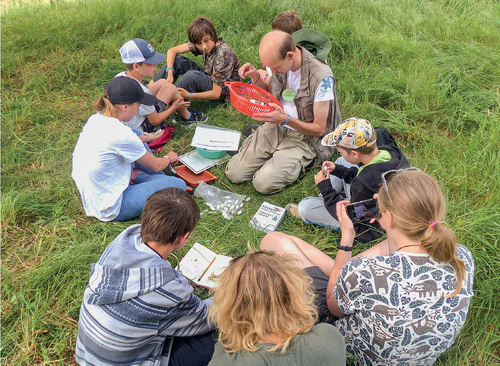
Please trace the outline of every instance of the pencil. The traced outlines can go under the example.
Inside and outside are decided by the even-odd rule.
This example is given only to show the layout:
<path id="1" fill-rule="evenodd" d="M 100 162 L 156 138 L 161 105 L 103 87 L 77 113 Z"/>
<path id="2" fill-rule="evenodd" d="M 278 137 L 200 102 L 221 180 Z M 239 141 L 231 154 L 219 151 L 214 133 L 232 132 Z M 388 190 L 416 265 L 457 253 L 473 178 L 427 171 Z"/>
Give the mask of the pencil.
<path id="1" fill-rule="evenodd" d="M 199 282 L 201 279 L 206 273 L 215 260 L 216 258 L 215 256 L 213 259 L 201 275 L 198 280 Z"/>

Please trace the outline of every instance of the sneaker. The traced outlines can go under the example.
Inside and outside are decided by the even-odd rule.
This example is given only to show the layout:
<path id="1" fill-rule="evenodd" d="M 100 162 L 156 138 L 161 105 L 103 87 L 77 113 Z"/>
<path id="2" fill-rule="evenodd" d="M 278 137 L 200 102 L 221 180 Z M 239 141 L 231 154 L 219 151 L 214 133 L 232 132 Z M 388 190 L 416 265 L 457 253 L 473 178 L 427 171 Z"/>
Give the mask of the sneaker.
<path id="1" fill-rule="evenodd" d="M 298 209 L 298 205 L 294 203 L 287 203 L 285 207 L 286 213 L 292 216 L 302 220 L 301 216 L 299 214 Z"/>
<path id="2" fill-rule="evenodd" d="M 207 114 L 203 114 L 202 111 L 196 110 L 190 110 L 191 115 L 189 119 L 186 120 L 178 115 L 174 118 L 172 122 L 173 124 L 177 124 L 179 123 L 187 126 L 188 127 L 194 127 L 198 125 L 199 124 L 203 124 L 208 121 L 209 117 L 209 115 Z"/>
<path id="3" fill-rule="evenodd" d="M 244 128 L 242 132 L 243 135 L 248 137 L 250 134 L 254 133 L 257 128 L 260 127 L 260 124 L 250 124 L 245 127 Z"/>

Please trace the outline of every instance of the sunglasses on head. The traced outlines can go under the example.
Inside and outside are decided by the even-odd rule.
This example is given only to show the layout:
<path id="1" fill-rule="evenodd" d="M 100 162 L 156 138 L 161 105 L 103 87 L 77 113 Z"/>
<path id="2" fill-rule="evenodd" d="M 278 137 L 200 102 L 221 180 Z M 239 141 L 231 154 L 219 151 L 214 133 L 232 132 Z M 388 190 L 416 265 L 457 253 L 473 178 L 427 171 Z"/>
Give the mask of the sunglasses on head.
<path id="1" fill-rule="evenodd" d="M 400 172 L 407 171 L 421 171 L 420 169 L 412 167 L 409 167 L 409 168 L 393 170 L 389 170 L 381 174 L 381 178 L 383 183 L 383 185 L 387 193 L 389 199 L 392 205 L 392 199 L 390 195 L 387 183 L 388 179 L 389 181 L 393 177 Z"/>

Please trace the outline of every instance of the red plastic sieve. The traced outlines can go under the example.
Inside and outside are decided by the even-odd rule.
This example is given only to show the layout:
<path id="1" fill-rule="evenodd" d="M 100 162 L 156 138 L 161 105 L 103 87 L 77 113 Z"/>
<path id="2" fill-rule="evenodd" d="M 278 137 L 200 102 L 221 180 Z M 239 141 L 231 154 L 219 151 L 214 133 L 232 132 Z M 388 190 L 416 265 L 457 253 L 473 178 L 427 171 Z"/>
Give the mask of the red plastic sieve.
<path id="1" fill-rule="evenodd" d="M 251 84 L 239 82 L 225 82 L 225 85 L 230 89 L 230 101 L 234 108 L 243 113 L 251 117 L 256 113 L 266 113 L 271 112 L 275 109 L 267 104 L 274 103 L 282 107 L 276 97 L 264 90 Z"/>

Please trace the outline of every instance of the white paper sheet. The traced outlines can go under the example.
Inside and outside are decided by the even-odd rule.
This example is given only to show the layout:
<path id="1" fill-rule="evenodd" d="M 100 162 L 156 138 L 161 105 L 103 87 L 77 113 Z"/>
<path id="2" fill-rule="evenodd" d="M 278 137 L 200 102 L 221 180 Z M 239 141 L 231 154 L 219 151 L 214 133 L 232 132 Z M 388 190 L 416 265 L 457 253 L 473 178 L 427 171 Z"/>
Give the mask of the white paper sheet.
<path id="1" fill-rule="evenodd" d="M 197 126 L 191 144 L 193 146 L 203 148 L 209 150 L 214 150 L 237 151 L 238 149 L 241 136 L 241 132 L 212 126 L 203 125 L 201 126 Z"/>

